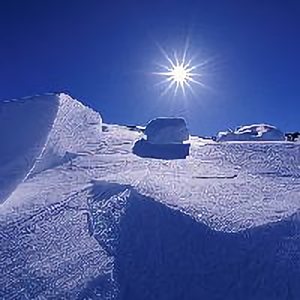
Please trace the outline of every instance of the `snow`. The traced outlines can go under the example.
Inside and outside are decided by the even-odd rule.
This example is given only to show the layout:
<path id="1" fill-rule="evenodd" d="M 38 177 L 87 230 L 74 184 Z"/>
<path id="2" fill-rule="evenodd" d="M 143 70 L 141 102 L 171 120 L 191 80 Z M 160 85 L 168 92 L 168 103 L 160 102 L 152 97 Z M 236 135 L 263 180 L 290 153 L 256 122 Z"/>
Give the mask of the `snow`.
<path id="1" fill-rule="evenodd" d="M 60 108 L 58 112 L 52 129 L 48 134 L 48 138 L 42 153 L 36 162 L 30 175 L 35 174 L 44 170 L 60 164 L 64 161 L 84 153 L 89 152 L 90 148 L 93 148 L 94 139 L 90 140 L 92 136 L 98 136 L 102 130 L 102 120 L 99 114 L 84 106 L 79 101 L 74 101 L 67 95 L 62 94 L 59 98 L 60 102 Z"/>
<path id="2" fill-rule="evenodd" d="M 235 131 L 221 132 L 218 133 L 217 141 L 258 141 L 285 141 L 285 137 L 283 133 L 275 127 L 270 125 L 264 124 L 255 124 L 248 126 L 243 126 Z"/>
<path id="3" fill-rule="evenodd" d="M 24 101 L 12 101 L 8 103 L 4 102 L 0 102 L 0 138 L 1 144 L 0 167 L 0 203 L 4 202 L 9 195 L 25 177 L 32 167 L 37 156 L 41 153 L 49 132 L 52 126 L 58 110 L 58 102 L 59 98 L 55 96 L 46 96 L 41 98 L 29 98 Z"/>
<path id="4" fill-rule="evenodd" d="M 182 118 L 157 118 L 150 121 L 146 128 L 144 132 L 147 137 L 147 142 L 155 144 L 161 144 L 182 143 L 189 139 L 189 134 L 185 120 Z"/>
<path id="5" fill-rule="evenodd" d="M 300 144 L 282 141 L 253 143 L 222 143 L 190 137 L 189 144 L 181 143 L 189 138 L 185 128 L 180 138 L 170 136 L 163 140 L 163 133 L 184 129 L 183 121 L 159 121 L 150 126 L 145 142 L 143 130 L 102 123 L 101 115 L 68 96 L 61 94 L 33 97 L 27 100 L 0 104 L 0 187 L 1 195 L 0 214 L 0 299 L 86 299 L 155 300 L 230 299 L 297 299 L 299 294 L 300 266 L 299 220 L 300 194 Z M 189 155 L 170 158 L 165 154 L 185 149 L 188 147 Z M 151 144 L 146 153 L 135 149 L 136 142 Z M 259 131 L 262 136 L 274 129 L 265 125 Z M 240 135 L 253 130 L 250 126 L 239 130 Z M 159 129 L 159 122 L 164 128 Z"/>

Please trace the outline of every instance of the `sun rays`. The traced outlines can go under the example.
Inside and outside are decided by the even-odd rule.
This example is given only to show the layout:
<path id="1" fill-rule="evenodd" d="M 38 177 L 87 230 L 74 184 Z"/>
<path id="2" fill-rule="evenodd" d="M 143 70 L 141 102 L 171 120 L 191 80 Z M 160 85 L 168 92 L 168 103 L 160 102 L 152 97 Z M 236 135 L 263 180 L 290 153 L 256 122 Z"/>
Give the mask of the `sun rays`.
<path id="1" fill-rule="evenodd" d="M 180 88 L 185 96 L 186 91 L 186 87 L 193 92 L 192 84 L 200 85 L 204 88 L 204 83 L 200 80 L 203 75 L 199 72 L 194 72 L 198 69 L 205 65 L 205 61 L 201 63 L 196 65 L 192 63 L 192 59 L 188 60 L 187 59 L 188 42 L 185 48 L 181 59 L 179 59 L 176 52 L 174 52 L 174 58 L 171 58 L 162 47 L 158 46 L 160 50 L 168 62 L 169 65 L 157 64 L 162 70 L 158 72 L 152 72 L 152 74 L 159 75 L 165 78 L 157 84 L 162 85 L 167 85 L 162 94 L 163 95 L 173 91 L 176 96 L 179 88 Z"/>

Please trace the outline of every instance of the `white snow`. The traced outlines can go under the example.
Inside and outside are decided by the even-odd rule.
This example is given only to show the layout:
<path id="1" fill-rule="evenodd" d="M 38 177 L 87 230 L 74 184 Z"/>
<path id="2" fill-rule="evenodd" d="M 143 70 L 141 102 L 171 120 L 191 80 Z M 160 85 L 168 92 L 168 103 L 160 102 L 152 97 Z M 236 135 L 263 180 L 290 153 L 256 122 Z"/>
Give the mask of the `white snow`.
<path id="1" fill-rule="evenodd" d="M 36 161 L 34 166 L 29 175 L 35 174 L 53 166 L 57 166 L 78 155 L 82 155 L 88 152 L 95 147 L 95 137 L 100 138 L 100 134 L 102 130 L 102 120 L 100 115 L 89 108 L 84 106 L 79 102 L 74 100 L 69 96 L 62 93 L 59 97 L 59 109 L 54 122 L 53 128 L 49 133 L 43 151 Z"/>
<path id="2" fill-rule="evenodd" d="M 33 97 L 22 101 L 0 102 L 0 203 L 4 202 L 9 195 L 26 176 L 34 164 L 36 159 L 40 154 L 46 142 L 48 134 L 52 127 L 57 114 L 59 103 L 59 97 L 55 96 L 46 96 L 42 97 Z"/>
<path id="3" fill-rule="evenodd" d="M 91 278 L 103 278 L 110 293 L 117 293 L 114 271 L 114 239 L 119 236 L 117 230 L 122 215 L 126 215 L 126 203 L 132 199 L 149 197 L 156 203 L 188 216 L 197 223 L 204 224 L 211 230 L 223 233 L 238 233 L 264 225 L 279 222 L 296 213 L 300 207 L 300 145 L 296 143 L 281 142 L 271 143 L 221 143 L 207 142 L 196 137 L 191 138 L 190 155 L 185 159 L 168 160 L 139 157 L 132 152 L 133 144 L 144 136 L 142 132 L 115 125 L 102 124 L 101 116 L 66 94 L 34 97 L 22 102 L 12 102 L 0 104 L 0 213 L 0 237 L 2 245 L 0 252 L 0 262 L 5 264 L 5 274 L 0 275 L 0 293 L 9 289 L 6 299 L 14 299 L 16 294 L 21 299 L 27 299 L 31 296 L 24 286 L 18 288 L 20 274 L 29 274 L 34 278 L 40 278 L 45 286 L 38 299 L 75 299 Z M 159 118 L 149 123 L 145 131 L 149 142 L 158 144 L 181 143 L 190 138 L 184 119 L 167 119 Z M 274 127 L 263 124 L 241 128 L 233 134 L 235 141 L 244 139 L 265 140 L 282 141 L 282 134 Z M 11 259 L 9 255 L 16 250 L 20 254 Z"/>
<path id="4" fill-rule="evenodd" d="M 271 218 L 280 219 L 293 213 L 298 209 L 300 203 L 298 182 L 300 175 L 300 164 L 299 145 L 282 142 L 271 144 L 267 143 L 253 144 L 229 144 L 205 143 L 200 139 L 192 136 L 190 155 L 186 159 L 164 160 L 138 157 L 132 153 L 132 148 L 136 140 L 142 138 L 142 133 L 115 125 L 106 125 L 106 132 L 101 132 L 101 119 L 100 115 L 64 94 L 57 96 L 37 97 L 21 103 L 5 103 L 7 120 L 12 120 L 4 126 L 17 138 L 11 139 L 1 129 L 1 137 L 7 139 L 2 145 L 0 159 L 6 162 L 0 164 L 1 192 L 6 194 L 14 192 L 2 205 L 2 210 L 15 200 L 18 205 L 26 202 L 28 197 L 32 200 L 42 204 L 41 199 L 36 199 L 32 195 L 50 190 L 43 199 L 48 200 L 43 204 L 59 202 L 59 195 L 67 195 L 81 189 L 92 180 L 97 179 L 130 186 L 140 193 L 190 214 L 194 217 L 202 216 L 199 220 L 207 222 L 203 208 L 221 217 L 210 226 L 222 230 L 239 231 L 239 222 L 243 222 L 253 205 L 264 206 L 264 211 L 256 210 L 252 215 L 251 227 L 267 223 Z M 158 119 L 149 124 L 146 131 L 152 142 L 180 142 L 188 137 L 184 121 L 180 119 Z M 257 125 L 238 129 L 240 135 L 255 131 L 261 136 L 277 130 L 273 127 Z M 178 128 L 184 132 L 176 141 L 177 135 L 163 141 L 162 132 L 172 132 L 171 128 Z M 221 212 L 218 206 L 219 199 L 227 199 Z M 158 131 L 158 124 L 173 124 L 164 129 Z M 55 118 L 49 112 L 53 106 L 57 111 Z M 25 163 L 22 158 L 28 156 L 31 160 Z M 289 200 L 280 200 L 290 193 Z M 280 183 L 290 187 L 282 190 Z M 270 197 L 270 201 L 264 202 L 264 197 Z M 265 190 L 272 190 L 272 194 L 266 194 Z M 283 213 L 277 215 L 278 206 Z M 248 201 L 238 201 L 245 196 Z M 235 214 L 229 216 L 229 211 Z"/>
<path id="5" fill-rule="evenodd" d="M 255 125 L 243 126 L 235 131 L 219 132 L 217 137 L 217 141 L 273 141 L 284 141 L 285 137 L 283 133 L 275 127 L 270 125 L 264 124 L 253 124 Z"/>
<path id="6" fill-rule="evenodd" d="M 182 118 L 157 118 L 150 121 L 146 127 L 144 132 L 147 137 L 147 141 L 154 144 L 163 144 L 182 143 L 189 139 L 189 132 L 185 120 Z"/>

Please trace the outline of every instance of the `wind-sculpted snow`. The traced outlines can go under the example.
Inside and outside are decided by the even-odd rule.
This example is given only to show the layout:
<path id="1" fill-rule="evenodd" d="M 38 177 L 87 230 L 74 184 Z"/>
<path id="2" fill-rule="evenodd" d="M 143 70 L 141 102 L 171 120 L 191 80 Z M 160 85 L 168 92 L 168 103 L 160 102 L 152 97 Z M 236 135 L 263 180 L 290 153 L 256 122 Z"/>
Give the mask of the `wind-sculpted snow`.
<path id="1" fill-rule="evenodd" d="M 5 201 L 11 192 L 25 179 L 48 168 L 54 167 L 69 161 L 76 156 L 90 151 L 90 149 L 96 146 L 92 144 L 95 138 L 99 137 L 101 130 L 102 121 L 100 115 L 64 94 L 58 95 L 52 94 L 50 95 L 38 96 L 20 100 L 4 102 L 0 102 L 0 139 L 1 143 L 0 162 L 0 203 Z"/>
<path id="2" fill-rule="evenodd" d="M 4 202 L 9 195 L 26 176 L 32 167 L 36 159 L 42 151 L 47 138 L 48 134 L 52 127 L 55 119 L 59 104 L 59 98 L 55 95 L 50 96 L 34 97 L 16 101 L 0 102 L 0 175 L 0 203 Z"/>
<path id="3" fill-rule="evenodd" d="M 91 238 L 88 227 L 89 211 L 86 205 L 87 194 L 83 192 L 75 194 L 57 204 L 51 205 L 44 209 L 32 207 L 30 216 L 22 216 L 22 211 L 16 211 L 1 222 L 1 245 L 0 254 L 1 266 L 0 299 L 76 299 L 80 294 L 88 279 L 101 276 L 107 281 L 111 279 L 113 257 L 109 256 L 105 250 L 98 244 L 96 240 Z"/>
<path id="4" fill-rule="evenodd" d="M 300 263 L 299 216 L 297 215 L 283 221 L 249 229 L 234 234 L 214 231 L 208 226 L 191 218 L 156 201 L 133 194 L 130 200 L 125 217 L 120 222 L 120 240 L 116 260 L 117 274 L 116 278 L 120 286 L 120 299 L 125 300 L 139 299 L 156 300 L 194 300 L 201 299 L 218 300 L 222 299 L 269 300 L 295 300 L 299 298 Z"/>
<path id="5" fill-rule="evenodd" d="M 102 120 L 99 114 L 84 106 L 79 102 L 66 95 L 62 94 L 59 96 L 60 101 L 60 105 L 53 128 L 49 134 L 47 142 L 41 155 L 37 161 L 31 173 L 31 175 L 42 171 L 48 168 L 57 166 L 77 156 L 88 152 L 96 146 L 92 144 L 95 142 L 95 138 L 99 137 L 101 130 Z"/>
<path id="6" fill-rule="evenodd" d="M 130 190 L 118 185 L 108 184 L 104 182 L 95 182 L 91 189 L 90 196 L 88 199 L 88 203 L 90 214 L 90 233 L 96 238 L 99 243 L 109 254 L 114 255 L 116 251 L 116 245 L 118 241 L 118 227 L 120 222 L 121 216 L 125 214 L 126 205 L 130 194 Z"/>
<path id="7" fill-rule="evenodd" d="M 300 144 L 290 142 L 272 143 L 217 143 L 194 137 L 190 138 L 189 157 L 170 160 L 142 157 L 134 154 L 133 145 L 144 136 L 142 130 L 134 130 L 122 126 L 102 124 L 101 116 L 65 95 L 52 95 L 46 105 L 56 100 L 56 111 L 43 123 L 36 127 L 37 117 L 33 116 L 31 128 L 44 128 L 45 137 L 25 129 L 24 134 L 32 134 L 26 147 L 19 149 L 19 157 L 26 153 L 32 158 L 30 165 L 7 189 L 1 189 L 9 197 L 0 206 L 0 299 L 6 300 L 25 299 L 77 300 L 90 299 L 113 300 L 191 300 L 196 299 L 297 300 L 299 294 L 300 270 L 299 243 L 300 229 L 299 222 L 300 192 Z M 0 167 L 0 183 L 14 175 L 14 167 L 5 169 Z M 37 114 L 43 106 L 42 102 L 34 105 L 33 113 Z M 13 166 L 14 157 L 7 156 L 7 162 Z M 14 139 L 7 138 L 6 143 L 17 143 Z M 15 112 L 16 108 L 8 108 L 7 113 Z"/>
<path id="8" fill-rule="evenodd" d="M 219 132 L 218 135 L 217 140 L 221 142 L 226 141 L 285 141 L 285 135 L 279 130 L 275 127 L 270 125 L 264 124 L 256 124 L 248 126 L 242 126 L 235 131 Z"/>
<path id="9" fill-rule="evenodd" d="M 97 176 L 101 179 L 133 186 L 135 190 L 144 195 L 152 197 L 156 200 L 190 215 L 197 220 L 209 225 L 212 229 L 233 232 L 275 221 L 278 221 L 296 212 L 300 204 L 300 146 L 292 143 L 242 143 L 220 144 L 211 142 L 207 144 L 197 139 L 192 140 L 190 154 L 186 159 L 182 159 L 169 161 L 153 159 L 143 159 L 131 153 L 132 144 L 139 135 L 120 128 L 112 127 L 110 132 L 103 133 L 101 145 L 99 145 L 98 155 L 94 156 L 88 163 L 97 167 L 88 170 L 86 166 L 82 165 L 92 176 Z M 128 141 L 130 133 L 132 137 L 132 143 Z"/>

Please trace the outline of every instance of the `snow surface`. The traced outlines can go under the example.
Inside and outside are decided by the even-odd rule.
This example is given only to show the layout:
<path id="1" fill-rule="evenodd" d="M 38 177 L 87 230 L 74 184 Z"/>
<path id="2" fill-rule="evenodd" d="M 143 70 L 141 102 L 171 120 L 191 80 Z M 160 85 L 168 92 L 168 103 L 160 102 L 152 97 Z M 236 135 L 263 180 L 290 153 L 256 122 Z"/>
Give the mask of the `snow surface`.
<path id="1" fill-rule="evenodd" d="M 299 211 L 300 203 L 300 145 L 293 142 L 221 143 L 190 137 L 189 155 L 180 159 L 170 159 L 152 158 L 136 155 L 133 150 L 135 143 L 143 138 L 144 132 L 123 126 L 103 124 L 100 115 L 66 94 L 34 97 L 24 101 L 0 103 L 0 190 L 1 194 L 0 215 L 0 299 L 119 299 L 123 300 L 264 299 L 298 299 L 300 275 Z"/>
<path id="2" fill-rule="evenodd" d="M 0 203 L 4 202 L 9 195 L 26 176 L 34 164 L 36 159 L 41 152 L 46 142 L 48 133 L 52 126 L 57 113 L 59 104 L 58 102 L 59 98 L 51 96 L 40 97 L 39 101 L 34 98 L 29 98 L 23 101 L 13 101 L 0 103 L 0 139 L 1 143 L 0 168 Z"/>
<path id="3" fill-rule="evenodd" d="M 285 135 L 279 130 L 275 127 L 270 125 L 264 124 L 255 124 L 248 126 L 243 126 L 233 132 L 232 131 L 224 132 L 219 132 L 218 134 L 217 141 L 273 141 L 285 141 Z"/>

